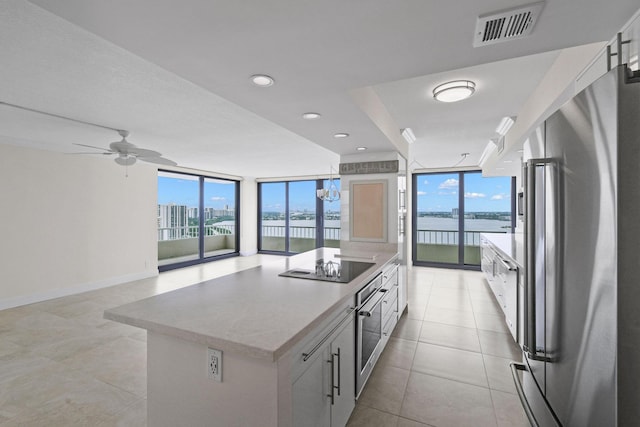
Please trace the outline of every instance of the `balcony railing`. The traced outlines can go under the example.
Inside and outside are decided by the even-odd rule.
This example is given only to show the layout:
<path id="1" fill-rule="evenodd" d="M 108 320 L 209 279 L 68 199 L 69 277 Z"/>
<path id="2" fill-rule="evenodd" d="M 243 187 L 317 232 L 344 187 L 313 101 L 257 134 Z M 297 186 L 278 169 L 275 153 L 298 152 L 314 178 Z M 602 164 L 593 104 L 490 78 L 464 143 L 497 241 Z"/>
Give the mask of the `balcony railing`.
<path id="1" fill-rule="evenodd" d="M 316 227 L 304 226 L 289 226 L 289 237 L 297 239 L 316 239 Z M 264 225 L 262 227 L 262 237 L 280 237 L 284 238 L 286 234 L 286 226 Z M 340 240 L 340 227 L 324 227 L 324 240 Z"/>
<path id="2" fill-rule="evenodd" d="M 180 227 L 172 227 L 158 228 L 158 241 L 174 240 L 195 238 L 199 238 L 199 226 L 184 226 Z M 235 234 L 235 224 L 212 224 L 204 226 L 204 236 L 231 235 Z"/>
<path id="3" fill-rule="evenodd" d="M 416 244 L 441 245 L 458 245 L 459 239 L 459 231 L 435 230 L 427 230 L 423 229 L 421 230 L 417 230 L 417 237 Z M 490 232 L 486 231 L 468 231 L 464 233 L 464 246 L 480 246 L 480 233 L 507 233 L 501 231 L 497 232 L 493 231 Z"/>

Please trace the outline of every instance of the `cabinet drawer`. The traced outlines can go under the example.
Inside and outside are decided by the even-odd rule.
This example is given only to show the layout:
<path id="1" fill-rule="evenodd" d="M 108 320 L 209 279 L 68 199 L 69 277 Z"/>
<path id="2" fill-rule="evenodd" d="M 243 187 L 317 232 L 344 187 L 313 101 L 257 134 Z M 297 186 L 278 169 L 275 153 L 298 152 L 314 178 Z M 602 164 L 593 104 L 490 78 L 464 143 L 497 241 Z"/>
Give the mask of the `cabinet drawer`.
<path id="1" fill-rule="evenodd" d="M 383 339 L 386 340 L 390 337 L 393 330 L 397 323 L 397 311 L 392 311 L 392 313 L 385 322 L 383 328 Z"/>
<path id="2" fill-rule="evenodd" d="M 389 290 L 388 290 L 383 300 L 382 306 L 383 316 L 384 320 L 392 311 L 397 311 L 397 307 L 398 287 L 394 286 Z"/>
<path id="3" fill-rule="evenodd" d="M 382 287 L 389 290 L 393 287 L 398 285 L 398 264 L 393 264 L 390 266 L 385 268 L 383 272 L 383 283 Z"/>
<path id="4" fill-rule="evenodd" d="M 304 372 L 322 352 L 323 345 L 327 345 L 331 341 L 332 337 L 336 335 L 343 325 L 347 324 L 350 319 L 353 320 L 355 316 L 352 304 L 345 304 L 343 307 L 336 311 L 324 321 L 312 332 L 292 349 L 292 377 L 294 380 Z"/>

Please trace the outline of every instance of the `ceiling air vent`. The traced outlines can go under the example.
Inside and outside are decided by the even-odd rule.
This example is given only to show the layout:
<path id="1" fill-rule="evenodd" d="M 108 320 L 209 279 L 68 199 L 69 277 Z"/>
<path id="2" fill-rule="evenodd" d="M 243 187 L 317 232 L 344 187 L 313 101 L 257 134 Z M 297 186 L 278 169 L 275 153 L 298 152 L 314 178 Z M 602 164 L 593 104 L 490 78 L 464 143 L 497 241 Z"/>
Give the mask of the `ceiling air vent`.
<path id="1" fill-rule="evenodd" d="M 476 47 L 498 43 L 528 36 L 531 33 L 544 4 L 544 2 L 538 2 L 516 8 L 506 10 L 481 16 L 477 20 L 473 46 Z"/>

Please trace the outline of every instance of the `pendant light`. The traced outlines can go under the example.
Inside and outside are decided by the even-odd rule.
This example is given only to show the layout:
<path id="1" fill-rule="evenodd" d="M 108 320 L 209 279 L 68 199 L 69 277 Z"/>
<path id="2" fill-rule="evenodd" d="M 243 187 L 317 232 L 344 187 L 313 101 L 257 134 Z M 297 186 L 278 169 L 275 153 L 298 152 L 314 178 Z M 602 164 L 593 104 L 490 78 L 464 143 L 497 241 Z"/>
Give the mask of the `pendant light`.
<path id="1" fill-rule="evenodd" d="M 340 192 L 337 187 L 334 181 L 332 173 L 333 173 L 333 168 L 331 165 L 330 174 L 330 178 L 328 188 L 318 189 L 316 193 L 317 196 L 320 200 L 325 201 L 332 202 L 340 200 Z"/>

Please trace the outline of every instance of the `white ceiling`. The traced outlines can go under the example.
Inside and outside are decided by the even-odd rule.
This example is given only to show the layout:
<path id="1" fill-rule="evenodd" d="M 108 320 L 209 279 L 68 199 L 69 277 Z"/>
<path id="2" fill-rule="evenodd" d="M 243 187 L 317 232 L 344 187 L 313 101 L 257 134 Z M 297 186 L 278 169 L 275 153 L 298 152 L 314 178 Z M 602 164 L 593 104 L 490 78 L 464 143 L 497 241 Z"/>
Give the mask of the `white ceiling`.
<path id="1" fill-rule="evenodd" d="M 412 127 L 419 140 L 410 148 L 417 163 L 429 167 L 447 167 L 459 161 L 461 152 L 471 153 L 467 161 L 475 164 L 502 115 L 516 115 L 561 49 L 610 39 L 638 8 L 637 0 L 547 0 L 533 34 L 527 38 L 479 48 L 472 47 L 476 16 L 514 6 L 511 0 L 460 0 L 447 2 L 432 0 L 326 0 L 320 3 L 300 0 L 242 1 L 204 0 L 114 0 L 107 2 L 96 0 L 5 0 L 0 5 L 0 100 L 129 131 L 131 143 L 157 151 L 187 167 L 244 176 L 262 177 L 327 174 L 331 163 L 336 166 L 340 154 L 352 154 L 357 146 L 367 146 L 370 151 L 390 151 L 393 146 L 372 120 L 358 108 L 348 93 L 355 89 L 372 86 L 399 127 Z M 119 138 L 113 132 L 0 106 L 0 143 L 21 144 L 63 152 L 78 151 L 72 142 L 103 146 Z M 475 96 L 455 105 L 436 104 L 429 96 L 432 86 L 455 77 L 471 78 L 479 84 Z M 269 88 L 254 87 L 247 78 L 256 72 L 274 76 L 276 84 Z M 312 110 L 324 115 L 320 120 L 304 121 L 300 114 Z M 348 132 L 352 137 L 338 141 L 331 136 L 337 132 Z"/>

